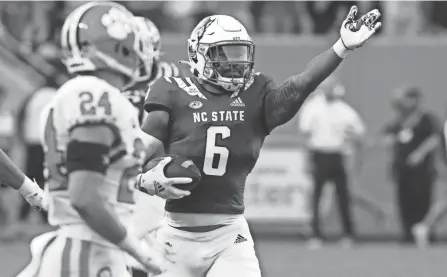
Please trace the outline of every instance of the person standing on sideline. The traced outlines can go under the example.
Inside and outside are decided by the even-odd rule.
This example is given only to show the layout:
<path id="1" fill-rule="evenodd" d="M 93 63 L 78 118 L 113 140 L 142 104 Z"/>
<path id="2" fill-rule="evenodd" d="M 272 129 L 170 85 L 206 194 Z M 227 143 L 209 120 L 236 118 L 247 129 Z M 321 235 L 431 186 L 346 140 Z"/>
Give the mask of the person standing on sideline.
<path id="1" fill-rule="evenodd" d="M 428 246 L 430 243 L 430 236 L 432 232 L 438 223 L 443 221 L 447 215 L 447 192 L 444 187 L 441 192 L 437 194 L 437 199 L 435 203 L 431 205 L 430 209 L 422 221 L 416 224 L 412 228 L 412 233 L 415 239 L 417 246 L 422 248 Z M 445 178 L 447 161 L 447 138 L 447 120 L 445 120 L 442 129 L 443 133 L 440 140 L 441 160 L 444 164 L 439 167 L 441 175 Z"/>
<path id="2" fill-rule="evenodd" d="M 423 99 L 421 92 L 418 88 L 409 86 L 397 89 L 393 100 L 393 104 L 397 115 L 396 119 L 385 128 L 385 132 L 387 140 L 393 147 L 393 152 L 391 171 L 393 180 L 396 184 L 397 196 L 397 200 L 402 230 L 402 243 L 414 243 L 414 237 L 411 230 L 414 225 L 422 221 L 426 215 L 431 205 L 433 185 L 436 179 L 435 156 L 441 140 L 441 131 L 435 116 L 421 107 L 421 103 Z"/>
<path id="3" fill-rule="evenodd" d="M 349 104 L 344 101 L 345 87 L 333 77 L 329 77 L 320 87 L 320 95 L 316 95 L 315 102 L 310 104 L 304 109 L 299 122 L 299 128 L 306 138 L 306 144 L 309 151 L 311 171 L 313 176 L 314 188 L 312 203 L 313 216 L 312 223 L 313 236 L 309 242 L 310 248 L 317 248 L 322 245 L 323 239 L 320 224 L 320 201 L 325 183 L 334 182 L 343 228 L 342 244 L 347 246 L 351 245 L 355 235 L 351 212 L 351 199 L 348 185 L 349 175 L 347 156 L 351 157 L 361 145 L 361 139 L 365 132 L 365 127 L 359 115 Z M 361 161 L 351 163 L 360 165 Z"/>

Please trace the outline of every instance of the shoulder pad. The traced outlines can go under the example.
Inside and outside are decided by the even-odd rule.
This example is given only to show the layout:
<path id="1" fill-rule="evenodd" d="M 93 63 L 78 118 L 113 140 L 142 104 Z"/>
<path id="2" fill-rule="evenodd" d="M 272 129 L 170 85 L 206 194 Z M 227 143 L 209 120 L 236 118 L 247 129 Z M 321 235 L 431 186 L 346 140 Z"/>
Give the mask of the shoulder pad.
<path id="1" fill-rule="evenodd" d="M 207 99 L 200 91 L 196 85 L 192 82 L 191 78 L 187 77 L 182 78 L 176 77 L 171 77 L 169 78 L 165 77 L 166 80 L 171 83 L 175 85 L 185 92 L 191 96 L 196 96 L 203 99 Z"/>

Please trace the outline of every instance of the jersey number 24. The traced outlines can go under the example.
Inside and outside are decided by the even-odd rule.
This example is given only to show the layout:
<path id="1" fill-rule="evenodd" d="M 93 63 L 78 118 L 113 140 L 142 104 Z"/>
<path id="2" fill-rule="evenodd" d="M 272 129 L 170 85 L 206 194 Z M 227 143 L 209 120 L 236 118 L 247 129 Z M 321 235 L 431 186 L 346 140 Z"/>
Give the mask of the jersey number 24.
<path id="1" fill-rule="evenodd" d="M 65 156 L 64 152 L 58 149 L 54 124 L 53 119 L 53 110 L 50 110 L 47 120 L 44 133 L 45 151 L 45 167 L 44 174 L 48 185 L 49 191 L 64 191 L 68 189 L 68 184 L 67 171 L 65 163 Z M 133 195 L 133 191 L 129 188 L 135 177 L 135 167 L 131 167 L 123 171 L 120 181 L 120 186 L 118 190 L 117 202 L 132 204 L 134 203 Z M 140 141 L 136 141 L 137 144 Z"/>

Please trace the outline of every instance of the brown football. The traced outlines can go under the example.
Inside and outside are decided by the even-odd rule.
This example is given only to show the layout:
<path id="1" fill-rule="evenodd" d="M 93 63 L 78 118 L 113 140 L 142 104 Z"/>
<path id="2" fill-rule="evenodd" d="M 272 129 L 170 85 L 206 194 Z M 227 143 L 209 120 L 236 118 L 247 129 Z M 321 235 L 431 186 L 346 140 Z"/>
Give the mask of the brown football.
<path id="1" fill-rule="evenodd" d="M 166 178 L 183 177 L 188 177 L 194 180 L 190 183 L 186 184 L 179 184 L 174 186 L 180 189 L 190 191 L 199 183 L 201 179 L 201 175 L 200 171 L 196 165 L 189 159 L 180 156 L 174 155 L 165 155 L 167 156 L 162 156 L 155 158 L 148 163 L 145 167 L 146 170 L 149 170 L 153 168 L 163 159 L 168 156 L 173 159 L 165 166 L 164 171 Z"/>

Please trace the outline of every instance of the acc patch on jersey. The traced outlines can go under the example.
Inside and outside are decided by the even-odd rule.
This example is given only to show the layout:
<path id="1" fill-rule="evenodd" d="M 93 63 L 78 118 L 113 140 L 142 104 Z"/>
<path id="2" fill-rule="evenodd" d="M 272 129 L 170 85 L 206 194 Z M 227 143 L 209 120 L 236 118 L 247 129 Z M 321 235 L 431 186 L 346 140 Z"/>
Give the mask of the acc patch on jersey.
<path id="1" fill-rule="evenodd" d="M 96 276 L 99 277 L 113 277 L 112 274 L 112 272 L 110 268 L 109 267 L 105 267 L 101 269 L 100 269 L 97 274 Z"/>
<path id="2" fill-rule="evenodd" d="M 199 101 L 192 101 L 189 105 L 190 108 L 194 109 L 198 109 L 202 107 L 203 107 L 203 103 Z"/>

